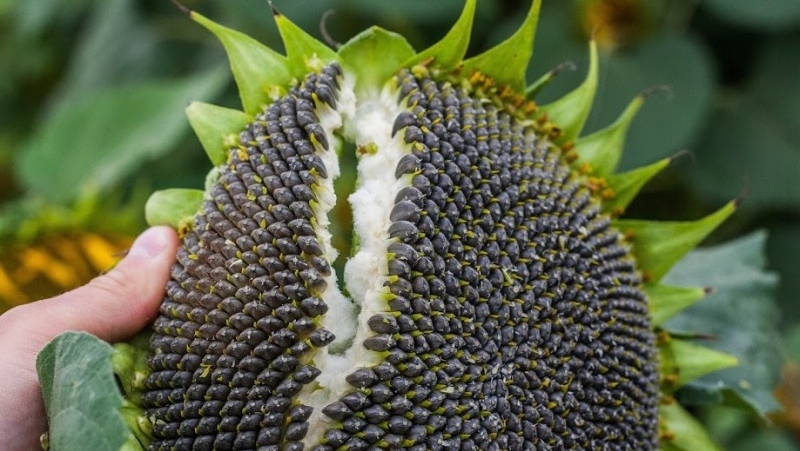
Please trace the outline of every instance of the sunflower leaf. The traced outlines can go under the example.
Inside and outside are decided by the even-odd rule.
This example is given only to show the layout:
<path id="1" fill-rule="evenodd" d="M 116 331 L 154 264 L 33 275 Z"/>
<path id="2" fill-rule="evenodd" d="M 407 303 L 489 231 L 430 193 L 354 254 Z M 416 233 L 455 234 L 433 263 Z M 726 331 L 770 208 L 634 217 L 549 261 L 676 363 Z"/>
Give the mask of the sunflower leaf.
<path id="1" fill-rule="evenodd" d="M 719 401 L 748 408 L 756 416 L 765 418 L 767 413 L 780 409 L 772 393 L 780 378 L 780 370 L 783 359 L 780 336 L 774 326 L 777 319 L 777 310 L 774 300 L 777 284 L 777 275 L 764 271 L 765 259 L 763 254 L 766 238 L 765 232 L 757 232 L 727 244 L 692 252 L 665 277 L 665 283 L 684 285 L 708 284 L 715 289 L 706 300 L 691 307 L 663 324 L 667 330 L 697 332 L 714 338 L 703 342 L 706 346 L 737 357 L 740 362 L 738 366 L 713 373 L 691 382 L 676 394 L 684 402 L 693 404 Z"/>
<path id="2" fill-rule="evenodd" d="M 776 35 L 763 43 L 759 57 L 751 65 L 752 76 L 742 91 L 729 96 L 708 115 L 709 122 L 692 148 L 696 149 L 697 163 L 687 168 L 694 187 L 709 200 L 727 198 L 742 190 L 742 185 L 748 185 L 747 206 L 753 210 L 766 211 L 778 210 L 797 211 L 800 206 L 800 185 L 796 179 L 800 169 L 800 77 L 793 76 L 800 71 L 800 60 L 797 56 L 797 50 L 800 46 L 800 34 L 795 33 L 782 38 Z"/>
<path id="3" fill-rule="evenodd" d="M 703 5 L 709 12 L 722 19 L 734 24 L 748 28 L 771 31 L 783 29 L 787 29 L 800 23 L 800 3 L 793 0 L 771 0 L 767 8 L 763 3 L 746 0 L 704 0 Z"/>
<path id="4" fill-rule="evenodd" d="M 48 417 L 50 451 L 93 450 L 118 450 L 133 436 L 120 413 L 123 399 L 115 382 L 111 364 L 112 347 L 105 342 L 87 333 L 65 332 L 46 345 L 38 355 L 36 365 L 42 387 L 42 393 Z"/>
<path id="5" fill-rule="evenodd" d="M 171 150 L 188 129 L 185 118 L 180 113 L 192 98 L 207 98 L 215 96 L 229 80 L 229 75 L 223 71 L 216 70 L 178 81 L 157 81 L 105 89 L 71 102 L 61 103 L 47 115 L 31 140 L 19 151 L 18 174 L 25 187 L 34 193 L 56 203 L 67 204 L 88 193 L 107 190 L 137 170 L 143 162 L 162 156 Z"/>

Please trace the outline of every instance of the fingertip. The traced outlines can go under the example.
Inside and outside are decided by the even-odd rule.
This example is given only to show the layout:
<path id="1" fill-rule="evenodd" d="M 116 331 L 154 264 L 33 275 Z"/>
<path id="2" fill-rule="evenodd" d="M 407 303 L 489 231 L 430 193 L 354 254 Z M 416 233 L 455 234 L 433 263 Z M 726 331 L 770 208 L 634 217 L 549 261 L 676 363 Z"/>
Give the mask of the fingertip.
<path id="1" fill-rule="evenodd" d="M 148 229 L 138 236 L 128 253 L 128 257 L 135 257 L 142 256 L 148 258 L 155 258 L 166 254 L 172 258 L 178 241 L 176 232 L 168 226 L 156 226 Z"/>
<path id="2" fill-rule="evenodd" d="M 177 250 L 178 239 L 174 230 L 165 226 L 157 226 L 146 230 L 136 239 L 125 257 L 111 271 L 94 279 L 86 285 L 56 297 L 35 303 L 36 310 L 40 311 L 44 320 L 43 328 L 53 336 L 68 330 L 86 331 L 110 342 L 125 340 L 145 327 L 157 313 Z"/>
<path id="3" fill-rule="evenodd" d="M 95 315 L 99 320 L 91 331 L 105 340 L 114 341 L 125 339 L 139 331 L 154 318 L 163 297 L 165 287 L 170 275 L 170 267 L 174 263 L 179 240 L 175 231 L 167 226 L 156 226 L 146 230 L 137 237 L 126 256 L 112 271 L 95 279 L 82 289 L 88 290 L 98 294 L 93 306 L 103 309 L 105 313 Z M 115 316 L 108 316 L 109 311 Z"/>

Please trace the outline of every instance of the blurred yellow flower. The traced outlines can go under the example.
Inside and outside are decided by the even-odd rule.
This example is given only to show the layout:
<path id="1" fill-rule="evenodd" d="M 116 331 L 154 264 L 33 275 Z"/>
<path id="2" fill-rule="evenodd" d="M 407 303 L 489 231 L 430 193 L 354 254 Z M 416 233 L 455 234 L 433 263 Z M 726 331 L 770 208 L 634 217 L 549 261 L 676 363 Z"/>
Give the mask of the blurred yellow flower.
<path id="1" fill-rule="evenodd" d="M 645 2 L 641 0 L 585 0 L 580 2 L 580 14 L 581 24 L 585 32 L 595 38 L 599 47 L 612 50 L 634 43 L 644 37 L 652 27 L 652 21 L 654 13 L 654 2 Z"/>
<path id="2" fill-rule="evenodd" d="M 111 268 L 121 257 L 133 241 L 133 237 L 121 236 L 108 236 L 89 232 L 50 233 L 29 244 L 10 246 L 0 254 L 0 313 L 16 305 L 52 296 L 84 284 L 102 272 Z"/>

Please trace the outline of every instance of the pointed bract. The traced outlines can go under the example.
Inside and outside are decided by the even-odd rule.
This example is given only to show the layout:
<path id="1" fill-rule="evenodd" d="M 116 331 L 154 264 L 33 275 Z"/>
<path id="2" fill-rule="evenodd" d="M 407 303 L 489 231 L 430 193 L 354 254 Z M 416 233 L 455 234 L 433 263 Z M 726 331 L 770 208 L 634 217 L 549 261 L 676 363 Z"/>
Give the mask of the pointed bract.
<path id="1" fill-rule="evenodd" d="M 301 78 L 310 71 L 317 71 L 326 65 L 339 60 L 336 52 L 328 46 L 315 38 L 273 8 L 274 19 L 281 35 L 285 48 L 290 70 L 295 77 Z"/>
<path id="2" fill-rule="evenodd" d="M 204 188 L 206 192 L 210 192 L 210 191 L 214 184 L 218 181 L 220 176 L 220 172 L 219 168 L 215 166 L 211 168 L 211 169 L 206 175 L 204 183 Z"/>
<path id="3" fill-rule="evenodd" d="M 145 207 L 145 217 L 148 224 L 152 226 L 159 225 L 168 225 L 180 232 L 191 227 L 195 216 L 201 209 L 204 199 L 204 191 L 193 189 L 167 189 L 154 192 L 147 201 Z"/>
<path id="4" fill-rule="evenodd" d="M 534 0 L 524 21 L 520 28 L 509 38 L 487 51 L 474 57 L 467 59 L 463 64 L 463 72 L 466 77 L 476 71 L 492 78 L 499 85 L 507 85 L 519 93 L 523 93 L 526 85 L 525 74 L 533 52 L 533 44 L 538 21 L 541 4 L 541 0 Z"/>
<path id="5" fill-rule="evenodd" d="M 673 392 L 689 382 L 710 373 L 735 366 L 739 363 L 736 357 L 696 344 L 684 339 L 670 338 L 662 342 L 659 347 L 662 382 L 662 391 L 669 393 Z"/>
<path id="6" fill-rule="evenodd" d="M 659 406 L 659 414 L 661 434 L 660 451 L 723 451 L 708 434 L 703 425 L 682 408 L 677 402 L 672 401 Z"/>
<path id="7" fill-rule="evenodd" d="M 567 61 L 560 64 L 556 67 L 543 75 L 533 83 L 529 84 L 525 91 L 525 96 L 529 99 L 534 99 L 538 93 L 552 81 L 560 72 L 566 68 L 574 71 L 576 68 L 575 64 L 571 61 Z"/>
<path id="8" fill-rule="evenodd" d="M 254 115 L 261 111 L 263 107 L 284 93 L 293 79 L 287 59 L 283 56 L 252 38 L 242 33 L 223 26 L 216 23 L 198 13 L 193 11 L 191 18 L 212 32 L 220 41 L 223 45 L 229 58 L 230 66 L 238 87 L 244 110 L 249 114 Z"/>
<path id="9" fill-rule="evenodd" d="M 639 95 L 632 100 L 617 120 L 606 128 L 597 131 L 589 135 L 578 138 L 575 142 L 575 147 L 579 157 L 578 164 L 589 163 L 597 176 L 606 176 L 612 174 L 616 168 L 624 150 L 625 139 L 631 123 L 644 102 L 644 95 Z M 548 107 L 543 107 L 549 112 Z"/>
<path id="10" fill-rule="evenodd" d="M 697 221 L 679 222 L 662 222 L 638 220 L 619 220 L 613 221 L 615 227 L 625 234 L 633 245 L 632 251 L 640 268 L 648 281 L 657 282 L 687 253 L 695 247 L 736 210 L 737 201 L 732 201 L 715 212 Z"/>
<path id="11" fill-rule="evenodd" d="M 560 144 L 576 140 L 580 133 L 590 113 L 598 85 L 598 62 L 597 45 L 595 41 L 590 41 L 590 57 L 589 68 L 586 78 L 579 87 L 555 101 L 540 108 L 548 115 L 549 120 L 561 128 L 561 134 L 555 141 Z"/>
<path id="12" fill-rule="evenodd" d="M 476 0 L 466 0 L 461 15 L 457 21 L 444 37 L 438 42 L 427 49 L 415 55 L 403 64 L 406 67 L 410 67 L 428 60 L 432 60 L 436 67 L 443 70 L 448 70 L 456 68 L 462 61 L 467 51 L 470 39 L 476 6 Z"/>
<path id="13" fill-rule="evenodd" d="M 668 319 L 697 302 L 703 299 L 707 294 L 707 289 L 700 287 L 679 287 L 660 284 L 645 284 L 644 289 L 648 297 L 651 315 L 651 319 L 653 326 L 658 326 L 664 323 Z"/>
<path id="14" fill-rule="evenodd" d="M 613 192 L 613 197 L 604 201 L 602 207 L 604 212 L 617 216 L 623 213 L 628 206 L 638 194 L 645 184 L 669 165 L 672 159 L 667 158 L 646 166 L 628 171 L 624 173 L 609 175 L 606 179 L 607 185 Z"/>
<path id="15" fill-rule="evenodd" d="M 212 163 L 217 166 L 227 162 L 228 149 L 236 145 L 238 133 L 254 120 L 251 116 L 241 111 L 201 102 L 193 102 L 186 108 L 186 114 L 193 129 Z"/>
<path id="16" fill-rule="evenodd" d="M 144 334 L 139 334 L 128 342 L 113 344 L 114 351 L 111 360 L 113 370 L 117 376 L 120 387 L 127 398 L 133 395 L 139 395 L 145 386 L 144 384 L 146 377 L 149 372 L 147 364 L 148 353 L 147 340 L 143 346 L 135 341 Z"/>
<path id="17" fill-rule="evenodd" d="M 146 449 L 142 444 L 151 442 L 151 435 L 152 425 L 149 424 L 147 414 L 145 410 L 126 398 L 119 410 L 124 420 L 129 427 L 132 433 L 127 442 L 119 451 L 145 451 Z"/>
<path id="18" fill-rule="evenodd" d="M 362 87 L 356 91 L 366 89 L 378 89 L 402 67 L 403 63 L 414 55 L 414 50 L 404 37 L 396 33 L 390 32 L 378 27 L 371 27 L 351 39 L 340 48 L 338 53 L 341 59 L 344 70 L 356 76 L 357 84 Z"/>

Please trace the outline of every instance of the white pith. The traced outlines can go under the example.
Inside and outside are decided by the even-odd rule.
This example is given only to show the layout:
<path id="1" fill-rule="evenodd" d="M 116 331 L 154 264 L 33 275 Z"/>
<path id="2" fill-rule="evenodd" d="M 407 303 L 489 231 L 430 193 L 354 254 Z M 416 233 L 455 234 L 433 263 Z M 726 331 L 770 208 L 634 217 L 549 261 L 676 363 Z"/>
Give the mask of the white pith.
<path id="1" fill-rule="evenodd" d="M 395 169 L 401 157 L 409 152 L 409 146 L 402 140 L 402 133 L 391 136 L 394 119 L 403 110 L 397 99 L 397 90 L 388 84 L 382 89 L 360 91 L 357 99 L 354 78 L 345 74 L 342 81 L 336 109 L 325 107 L 317 111 L 322 127 L 334 148 L 339 149 L 341 143 L 334 138 L 334 131 L 359 147 L 372 145 L 376 152 L 359 154 L 357 188 L 349 197 L 354 222 L 353 226 L 359 245 L 357 252 L 346 262 L 343 276 L 350 298 L 343 294 L 336 283 L 341 274 L 328 276 L 323 298 L 328 306 L 328 312 L 322 317 L 321 326 L 336 334 L 336 340 L 328 346 L 318 350 L 313 357 L 313 363 L 321 372 L 314 382 L 306 386 L 298 396 L 297 402 L 313 407 L 305 442 L 309 446 L 318 443 L 323 433 L 334 423 L 320 410 L 354 389 L 346 380 L 346 376 L 358 368 L 378 364 L 381 360 L 379 353 L 368 350 L 362 345 L 364 339 L 374 334 L 369 328 L 367 322 L 374 314 L 388 310 L 386 299 L 387 289 L 384 285 L 387 279 L 387 247 L 390 242 L 388 232 L 391 212 L 397 191 L 410 184 L 410 176 L 395 178 Z M 318 196 L 319 202 L 315 212 L 318 225 L 317 232 L 331 262 L 337 257 L 338 251 L 332 247 L 328 215 L 336 201 L 333 182 L 340 172 L 337 150 L 319 152 L 330 176 L 321 182 Z M 330 352 L 348 341 L 352 343 L 344 352 Z"/>

